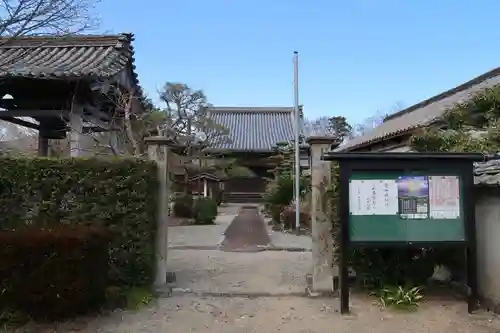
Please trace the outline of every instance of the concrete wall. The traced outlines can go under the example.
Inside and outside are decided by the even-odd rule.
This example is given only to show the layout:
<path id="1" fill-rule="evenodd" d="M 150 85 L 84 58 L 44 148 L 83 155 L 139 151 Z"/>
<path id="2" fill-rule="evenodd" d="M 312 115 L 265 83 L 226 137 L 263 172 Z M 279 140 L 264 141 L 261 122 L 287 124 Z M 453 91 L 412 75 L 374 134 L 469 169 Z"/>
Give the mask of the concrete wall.
<path id="1" fill-rule="evenodd" d="M 480 294 L 485 300 L 486 306 L 500 310 L 500 189 L 496 188 L 492 189 L 478 189 L 476 209 L 476 217 L 478 268 L 478 281 Z"/>

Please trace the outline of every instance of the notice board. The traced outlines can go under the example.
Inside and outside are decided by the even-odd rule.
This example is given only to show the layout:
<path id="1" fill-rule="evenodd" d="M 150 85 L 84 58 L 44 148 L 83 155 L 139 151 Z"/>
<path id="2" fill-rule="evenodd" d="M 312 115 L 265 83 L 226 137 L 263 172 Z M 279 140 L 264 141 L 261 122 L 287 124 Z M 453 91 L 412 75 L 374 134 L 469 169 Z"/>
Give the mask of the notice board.
<path id="1" fill-rule="evenodd" d="M 407 173 L 392 171 L 353 171 L 349 178 L 349 241 L 355 242 L 466 242 L 466 235 L 463 202 L 463 186 L 460 174 L 443 172 L 435 173 L 429 172 L 423 173 L 415 172 Z"/>

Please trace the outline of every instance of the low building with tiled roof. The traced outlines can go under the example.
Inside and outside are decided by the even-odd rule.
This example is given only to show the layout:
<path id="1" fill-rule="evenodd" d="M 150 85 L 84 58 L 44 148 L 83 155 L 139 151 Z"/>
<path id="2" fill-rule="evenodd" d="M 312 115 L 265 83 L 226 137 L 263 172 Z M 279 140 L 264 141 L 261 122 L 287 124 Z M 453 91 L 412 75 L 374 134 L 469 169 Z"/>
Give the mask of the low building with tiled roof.
<path id="1" fill-rule="evenodd" d="M 0 96 L 11 95 L 9 99 L 0 99 L 0 119 L 39 130 L 39 138 L 40 150 L 42 154 L 47 152 L 47 138 L 65 138 L 67 133 L 74 133 L 72 152 L 75 156 L 80 154 L 82 134 L 94 131 L 109 130 L 114 113 L 119 107 L 112 97 L 113 89 L 118 88 L 122 91 L 133 91 L 135 95 L 133 106 L 135 113 L 141 108 L 142 91 L 139 86 L 134 64 L 133 34 L 111 35 L 32 36 L 11 38 L 7 37 L 0 38 L 0 77 L 3 83 L 0 89 Z M 33 117 L 39 124 L 24 122 L 17 117 Z M 69 125 L 73 130 L 68 130 Z"/>
<path id="2" fill-rule="evenodd" d="M 209 117 L 215 123 L 225 128 L 229 133 L 222 139 L 216 138 L 210 146 L 211 151 L 254 152 L 258 152 L 267 153 L 272 152 L 277 143 L 282 142 L 292 142 L 294 139 L 294 107 L 213 107 L 209 109 Z"/>
<path id="3" fill-rule="evenodd" d="M 500 84 L 500 68 L 496 68 L 456 87 L 432 97 L 389 116 L 385 118 L 383 123 L 365 135 L 360 136 L 353 139 L 338 147 L 337 151 L 408 151 L 407 141 L 418 128 L 434 125 L 438 122 L 439 118 L 443 115 L 447 108 L 459 102 L 467 100 L 470 95 L 483 89 Z"/>
<path id="4" fill-rule="evenodd" d="M 266 179 L 274 176 L 269 171 L 275 166 L 269 157 L 275 154 L 276 145 L 281 142 L 294 142 L 295 115 L 293 107 L 210 107 L 208 111 L 210 120 L 224 128 L 227 134 L 220 136 L 213 136 L 207 151 L 213 153 L 217 153 L 217 156 L 238 158 L 239 162 L 250 169 L 258 177 L 252 178 L 239 177 L 226 180 L 225 189 L 229 201 L 233 200 L 254 201 L 258 200 L 264 192 Z M 303 149 L 302 158 L 304 164 L 308 164 L 307 149 Z"/>

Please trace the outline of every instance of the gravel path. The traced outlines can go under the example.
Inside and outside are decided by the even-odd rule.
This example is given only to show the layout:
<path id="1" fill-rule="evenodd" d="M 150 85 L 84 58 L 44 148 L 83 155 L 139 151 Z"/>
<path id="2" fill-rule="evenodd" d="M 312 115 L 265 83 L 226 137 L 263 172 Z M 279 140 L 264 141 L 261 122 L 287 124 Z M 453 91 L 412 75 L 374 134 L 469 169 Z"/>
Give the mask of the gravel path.
<path id="1" fill-rule="evenodd" d="M 250 294 L 269 293 L 277 294 L 288 293 L 305 293 L 305 276 L 311 269 L 311 252 L 303 252 L 270 251 L 253 253 L 224 252 L 216 250 L 207 251 L 193 250 L 170 250 L 169 255 L 169 268 L 177 274 L 177 287 L 194 291 L 214 293 L 241 293 L 245 292 Z"/>
<path id="2" fill-rule="evenodd" d="M 299 297 L 245 298 L 203 297 L 186 296 L 162 299 L 155 305 L 137 312 L 117 312 L 111 316 L 78 323 L 60 325 L 55 332 L 108 333 L 161 333 L 165 332 L 174 333 L 274 333 L 278 332 L 295 333 L 351 333 L 355 332 L 366 333 L 478 333 L 500 333 L 500 320 L 495 316 L 485 313 L 476 314 L 471 316 L 467 314 L 465 303 L 449 302 L 444 301 L 423 303 L 420 309 L 412 314 L 380 309 L 371 298 L 358 296 L 352 298 L 352 316 L 340 316 L 336 311 L 339 300 L 329 299 L 311 299 Z"/>

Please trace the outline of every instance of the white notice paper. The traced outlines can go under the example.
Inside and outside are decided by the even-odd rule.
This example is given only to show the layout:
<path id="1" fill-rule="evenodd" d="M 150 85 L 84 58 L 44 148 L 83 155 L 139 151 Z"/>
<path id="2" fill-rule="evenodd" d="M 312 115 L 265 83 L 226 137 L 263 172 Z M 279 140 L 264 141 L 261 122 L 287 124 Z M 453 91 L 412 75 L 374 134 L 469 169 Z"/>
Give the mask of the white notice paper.
<path id="1" fill-rule="evenodd" d="M 430 213 L 430 217 L 434 219 L 456 219 L 460 218 L 460 196 L 459 177 L 455 176 L 431 176 L 429 179 L 429 193 Z"/>
<path id="2" fill-rule="evenodd" d="M 396 215 L 398 212 L 398 191 L 397 182 L 394 180 L 351 180 L 350 183 L 349 193 L 350 197 L 350 213 L 353 215 Z"/>

